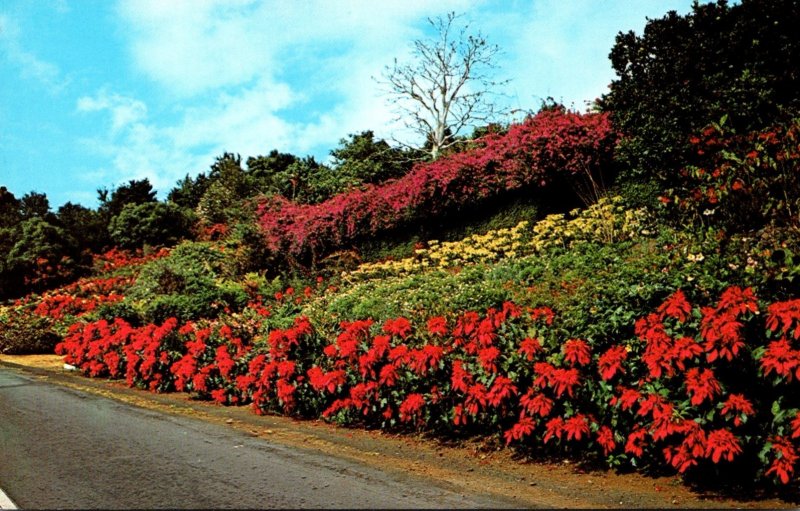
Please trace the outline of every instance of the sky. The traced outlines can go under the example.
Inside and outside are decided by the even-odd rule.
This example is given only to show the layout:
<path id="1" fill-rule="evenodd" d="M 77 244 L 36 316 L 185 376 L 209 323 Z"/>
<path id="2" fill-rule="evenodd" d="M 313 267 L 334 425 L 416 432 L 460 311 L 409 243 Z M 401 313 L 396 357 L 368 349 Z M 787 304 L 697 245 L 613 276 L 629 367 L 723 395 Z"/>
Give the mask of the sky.
<path id="1" fill-rule="evenodd" d="M 53 211 L 68 201 L 96 208 L 98 187 L 112 189 L 132 179 L 149 179 L 162 200 L 180 178 L 206 171 L 225 151 L 247 157 L 267 154 L 273 149 L 324 161 L 347 135 L 371 129 L 379 138 L 408 140 L 377 80 L 396 57 L 402 63 L 409 58 L 412 41 L 432 36 L 427 19 L 455 12 L 501 50 L 495 79 L 508 81 L 497 101 L 516 111 L 535 111 L 548 96 L 580 111 L 605 92 L 614 75 L 608 56 L 618 32 L 641 32 L 648 18 L 659 18 L 672 9 L 683 15 L 691 11 L 691 0 L 65 0 L 0 0 L 0 182 L 19 198 L 30 191 L 47 194 Z"/>

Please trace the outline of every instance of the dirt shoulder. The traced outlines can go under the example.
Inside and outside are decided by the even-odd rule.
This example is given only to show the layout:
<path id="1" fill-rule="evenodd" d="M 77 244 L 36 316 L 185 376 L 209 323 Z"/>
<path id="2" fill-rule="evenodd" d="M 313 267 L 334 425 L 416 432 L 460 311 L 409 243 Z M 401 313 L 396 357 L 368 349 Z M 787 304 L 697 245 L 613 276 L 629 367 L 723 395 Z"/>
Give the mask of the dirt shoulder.
<path id="1" fill-rule="evenodd" d="M 123 382 L 87 378 L 65 369 L 60 355 L 30 355 L 22 356 L 0 355 L 0 365 L 24 372 L 52 383 L 100 395 L 146 408 L 190 416 L 241 430 L 249 435 L 273 442 L 341 457 L 389 470 L 437 480 L 457 489 L 491 494 L 510 499 L 527 508 L 750 508 L 797 508 L 798 504 L 775 498 L 737 499 L 695 492 L 681 483 L 679 477 L 649 477 L 638 474 L 619 474 L 604 470 L 586 471 L 570 463 L 536 463 L 517 460 L 510 449 L 493 450 L 475 441 L 446 446 L 439 442 L 420 436 L 398 435 L 338 427 L 319 421 L 302 421 L 276 416 L 257 416 L 247 407 L 223 407 L 204 401 L 198 401 L 183 393 L 155 394 L 125 386 Z"/>

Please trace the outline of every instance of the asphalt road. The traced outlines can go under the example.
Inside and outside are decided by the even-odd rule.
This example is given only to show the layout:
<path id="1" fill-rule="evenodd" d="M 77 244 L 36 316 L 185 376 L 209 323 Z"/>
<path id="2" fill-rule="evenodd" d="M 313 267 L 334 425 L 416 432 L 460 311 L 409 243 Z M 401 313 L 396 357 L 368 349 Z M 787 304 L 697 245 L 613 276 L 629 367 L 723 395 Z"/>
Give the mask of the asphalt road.
<path id="1" fill-rule="evenodd" d="M 432 481 L 386 472 L 350 461 L 277 444 L 228 428 L 196 419 L 138 408 L 118 401 L 50 384 L 18 371 L 0 368 L 0 487 L 19 508 L 259 508 L 451 508 L 508 507 L 510 502 L 494 500 L 489 496 L 459 494 Z"/>

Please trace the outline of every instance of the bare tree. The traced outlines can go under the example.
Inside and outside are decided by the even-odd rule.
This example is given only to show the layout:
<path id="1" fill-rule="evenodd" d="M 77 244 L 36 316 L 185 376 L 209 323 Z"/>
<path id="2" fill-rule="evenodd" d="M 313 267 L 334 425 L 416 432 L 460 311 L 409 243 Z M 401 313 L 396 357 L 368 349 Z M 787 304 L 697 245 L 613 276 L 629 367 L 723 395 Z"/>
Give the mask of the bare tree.
<path id="1" fill-rule="evenodd" d="M 404 122 L 405 126 L 425 137 L 429 145 L 431 158 L 436 159 L 442 150 L 457 142 L 457 135 L 466 127 L 493 122 L 501 112 L 490 99 L 507 80 L 495 81 L 492 76 L 497 66 L 495 61 L 500 52 L 499 46 L 489 43 L 481 33 L 471 34 L 468 23 L 460 23 L 461 16 L 451 12 L 445 16 L 427 19 L 438 35 L 434 38 L 414 41 L 412 54 L 413 60 L 409 63 L 400 63 L 396 58 L 392 66 L 386 66 L 380 83 L 386 86 L 389 100 L 393 105 L 400 121 Z"/>

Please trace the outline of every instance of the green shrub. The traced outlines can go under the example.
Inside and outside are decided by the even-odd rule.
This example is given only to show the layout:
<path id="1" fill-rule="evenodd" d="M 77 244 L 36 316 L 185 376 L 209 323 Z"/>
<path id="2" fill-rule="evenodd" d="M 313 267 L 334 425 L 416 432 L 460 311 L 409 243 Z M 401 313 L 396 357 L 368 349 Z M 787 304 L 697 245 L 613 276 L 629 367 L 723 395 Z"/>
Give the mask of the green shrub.
<path id="1" fill-rule="evenodd" d="M 62 340 L 53 329 L 51 320 L 32 314 L 12 312 L 5 315 L 0 315 L 0 354 L 30 354 L 53 353 L 55 345 Z"/>
<path id="2" fill-rule="evenodd" d="M 160 322 L 170 317 L 187 320 L 203 317 L 215 317 L 226 309 L 239 310 L 247 303 L 247 295 L 243 286 L 230 280 L 231 274 L 230 255 L 222 248 L 209 243 L 184 242 L 173 250 L 169 256 L 152 261 L 143 266 L 135 282 L 131 287 L 126 297 L 126 301 L 132 304 L 139 310 L 146 321 Z"/>

